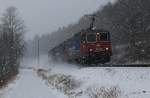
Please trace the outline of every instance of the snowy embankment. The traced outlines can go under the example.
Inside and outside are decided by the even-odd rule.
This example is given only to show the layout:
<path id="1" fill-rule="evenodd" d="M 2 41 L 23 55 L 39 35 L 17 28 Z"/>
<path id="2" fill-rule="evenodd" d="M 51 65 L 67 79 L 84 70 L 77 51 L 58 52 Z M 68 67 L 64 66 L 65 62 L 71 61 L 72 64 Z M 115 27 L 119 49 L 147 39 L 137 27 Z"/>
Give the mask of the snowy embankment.
<path id="1" fill-rule="evenodd" d="M 44 81 L 39 77 L 38 76 L 36 72 L 38 71 L 36 70 L 40 68 L 44 69 L 43 68 L 47 69 L 47 66 L 39 66 L 42 65 L 47 65 L 48 63 L 47 59 L 44 59 L 48 57 L 46 57 L 42 56 L 43 60 L 39 62 L 41 63 L 39 64 L 37 64 L 37 59 L 25 59 L 22 62 L 19 74 L 18 74 L 16 79 L 12 81 L 5 87 L 1 89 L 0 90 L 0 98 L 67 98 L 64 94 L 60 93 L 49 88 L 45 83 L 45 81 Z"/>
<path id="2" fill-rule="evenodd" d="M 60 98 L 62 97 L 55 95 L 57 94 L 52 93 L 41 79 L 37 77 L 36 72 L 34 72 L 34 70 L 23 69 L 22 71 L 21 69 L 21 72 L 20 77 L 12 91 L 7 98 Z"/>
<path id="3" fill-rule="evenodd" d="M 0 98 L 66 98 L 66 96 L 64 96 L 64 95 L 57 92 L 53 91 L 50 89 L 48 87 L 43 80 L 38 77 L 36 73 L 36 70 L 32 69 L 20 69 L 20 73 L 17 78 L 14 82 L 9 84 L 8 86 L 0 90 Z"/>
<path id="4" fill-rule="evenodd" d="M 44 73 L 46 75 L 45 79 L 46 77 L 47 82 L 51 88 L 54 88 L 61 92 L 70 97 L 81 98 L 97 98 L 98 95 L 98 98 L 149 98 L 150 94 L 150 68 L 99 68 L 97 67 L 79 68 L 73 65 L 65 64 L 51 64 L 51 71 Z"/>

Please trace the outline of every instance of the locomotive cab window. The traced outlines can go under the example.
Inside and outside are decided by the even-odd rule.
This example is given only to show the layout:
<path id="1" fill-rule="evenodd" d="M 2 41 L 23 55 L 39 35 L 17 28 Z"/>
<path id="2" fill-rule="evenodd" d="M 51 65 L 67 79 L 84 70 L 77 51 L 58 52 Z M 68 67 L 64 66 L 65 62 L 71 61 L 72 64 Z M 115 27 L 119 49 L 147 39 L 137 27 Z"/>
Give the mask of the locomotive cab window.
<path id="1" fill-rule="evenodd" d="M 96 34 L 87 34 L 86 38 L 87 40 L 87 42 L 96 42 Z"/>
<path id="2" fill-rule="evenodd" d="M 101 41 L 108 41 L 108 33 L 101 33 L 99 39 Z"/>

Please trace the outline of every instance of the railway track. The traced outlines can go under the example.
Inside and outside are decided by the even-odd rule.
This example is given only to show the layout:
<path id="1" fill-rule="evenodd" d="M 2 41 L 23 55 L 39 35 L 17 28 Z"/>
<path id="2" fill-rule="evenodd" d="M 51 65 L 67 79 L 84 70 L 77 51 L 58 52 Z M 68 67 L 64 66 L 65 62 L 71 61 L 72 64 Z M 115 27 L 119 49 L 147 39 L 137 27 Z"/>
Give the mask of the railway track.
<path id="1" fill-rule="evenodd" d="M 84 68 L 87 67 L 150 67 L 150 64 L 90 64 L 86 65 L 77 65 L 80 66 L 83 68 L 84 66 Z M 31 67 L 19 67 L 22 69 L 27 69 L 37 71 L 38 69 L 39 68 Z"/>
<path id="2" fill-rule="evenodd" d="M 88 65 L 92 67 L 92 66 L 95 67 L 95 66 L 98 67 L 150 67 L 150 64 L 97 64 L 99 65 L 95 64 L 91 64 L 93 65 Z"/>
<path id="3" fill-rule="evenodd" d="M 82 65 L 80 64 L 77 66 L 88 67 L 150 67 L 150 64 L 86 64 Z"/>

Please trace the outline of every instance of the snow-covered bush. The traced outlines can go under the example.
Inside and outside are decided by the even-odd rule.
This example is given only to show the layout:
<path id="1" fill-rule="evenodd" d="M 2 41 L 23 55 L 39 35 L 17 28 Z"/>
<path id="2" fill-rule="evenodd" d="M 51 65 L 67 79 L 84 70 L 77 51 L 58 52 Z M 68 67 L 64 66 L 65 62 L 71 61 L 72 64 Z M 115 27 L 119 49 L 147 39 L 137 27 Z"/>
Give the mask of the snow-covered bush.
<path id="1" fill-rule="evenodd" d="M 81 83 L 82 82 L 75 79 L 75 78 L 70 75 L 59 74 L 55 74 L 51 75 L 48 73 L 48 71 L 42 69 L 38 69 L 37 71 L 37 75 L 43 79 L 47 81 L 48 85 L 55 89 L 59 90 L 65 94 L 70 97 L 75 96 L 77 96 L 81 94 L 83 92 L 81 91 L 77 91 L 76 93 L 76 89 L 80 87 Z"/>
<path id="2" fill-rule="evenodd" d="M 38 76 L 43 78 L 44 80 L 47 79 L 48 79 L 48 71 L 43 69 L 38 69 L 37 72 Z"/>
<path id="3" fill-rule="evenodd" d="M 58 74 L 53 75 L 49 76 L 48 81 L 49 85 L 50 84 L 61 91 L 62 91 L 66 94 L 67 94 L 71 91 L 79 87 L 80 85 L 80 81 L 75 80 L 72 76 L 68 75 Z"/>
<path id="4" fill-rule="evenodd" d="M 120 94 L 121 96 L 121 91 L 117 86 L 109 87 L 111 88 L 102 87 L 92 86 L 88 88 L 87 88 L 85 92 L 86 92 L 87 95 L 91 98 L 119 98 Z"/>

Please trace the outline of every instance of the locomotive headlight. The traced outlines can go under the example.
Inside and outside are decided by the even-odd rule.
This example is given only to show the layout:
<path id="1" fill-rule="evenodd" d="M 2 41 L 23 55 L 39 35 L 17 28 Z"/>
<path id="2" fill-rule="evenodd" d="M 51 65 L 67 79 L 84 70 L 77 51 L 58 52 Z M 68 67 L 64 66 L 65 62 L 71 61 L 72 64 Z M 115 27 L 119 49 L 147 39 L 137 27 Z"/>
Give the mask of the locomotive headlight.
<path id="1" fill-rule="evenodd" d="M 106 50 L 109 50 L 109 48 L 106 48 Z"/>
<path id="2" fill-rule="evenodd" d="M 100 33 L 97 33 L 97 35 L 100 35 Z"/>
<path id="3" fill-rule="evenodd" d="M 90 51 L 93 51 L 93 49 L 90 49 Z"/>

